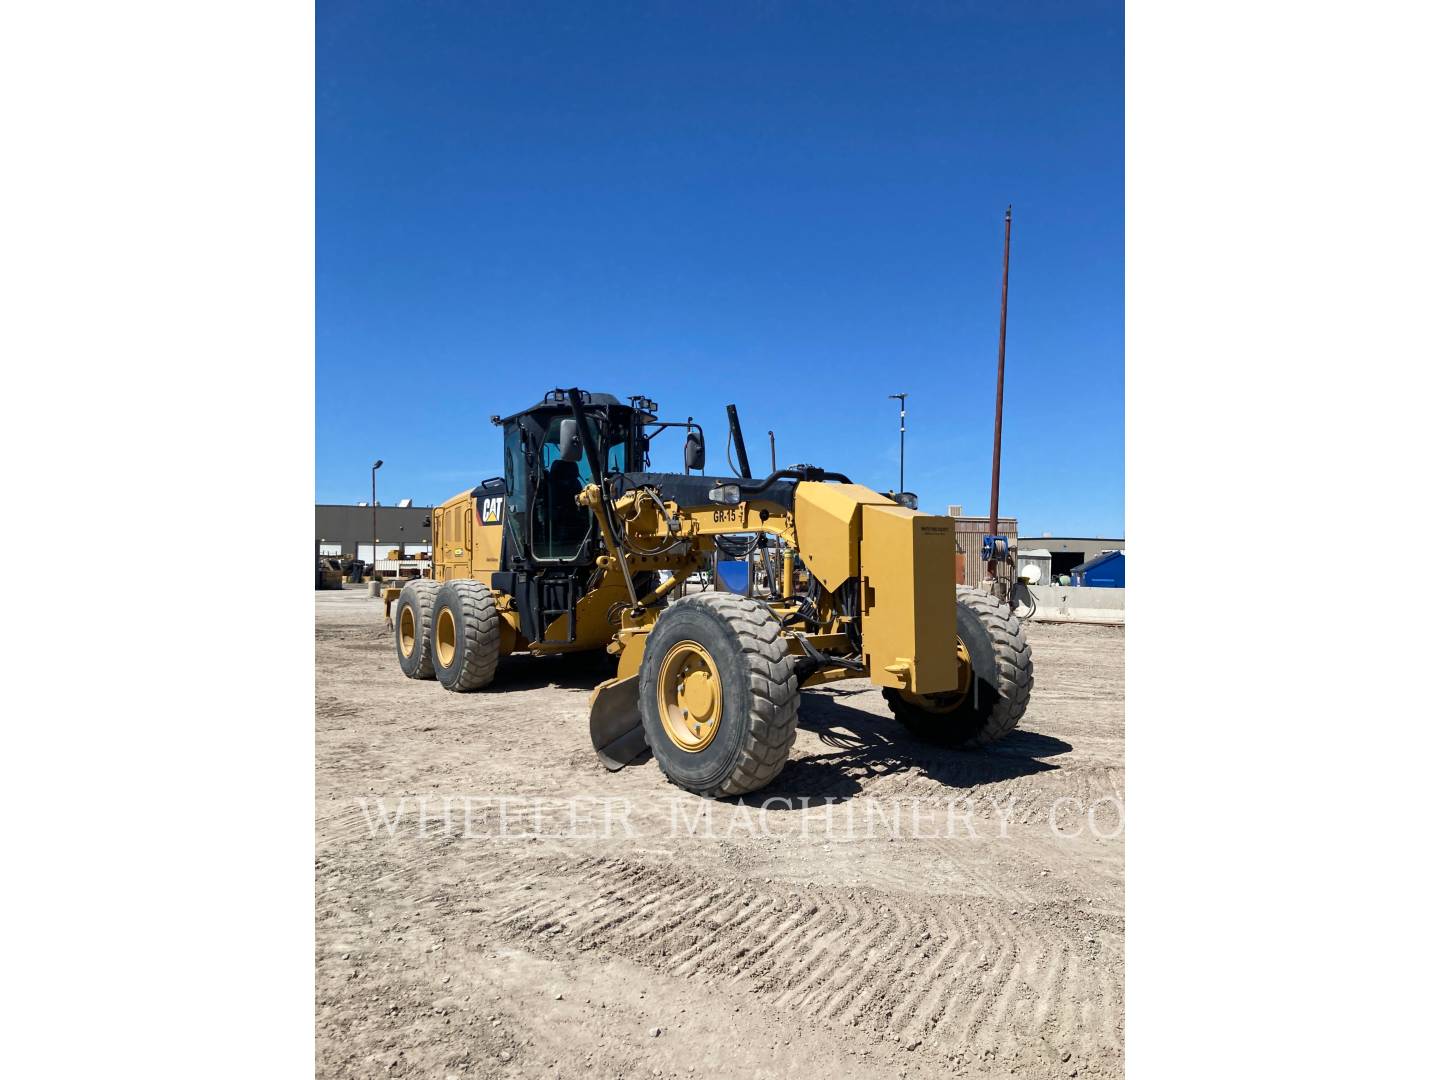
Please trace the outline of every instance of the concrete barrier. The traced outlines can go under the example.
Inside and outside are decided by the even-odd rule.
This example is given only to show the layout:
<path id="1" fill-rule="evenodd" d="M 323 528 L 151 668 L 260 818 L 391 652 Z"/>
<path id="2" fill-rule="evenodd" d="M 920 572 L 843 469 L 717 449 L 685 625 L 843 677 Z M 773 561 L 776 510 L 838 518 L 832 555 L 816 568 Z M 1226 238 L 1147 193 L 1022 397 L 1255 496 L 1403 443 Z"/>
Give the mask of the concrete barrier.
<path id="1" fill-rule="evenodd" d="M 1055 621 L 1123 624 L 1125 620 L 1125 590 L 1121 588 L 1102 588 L 1050 585 L 1029 587 L 1030 596 L 1037 607 L 1033 618 L 1043 621 Z"/>

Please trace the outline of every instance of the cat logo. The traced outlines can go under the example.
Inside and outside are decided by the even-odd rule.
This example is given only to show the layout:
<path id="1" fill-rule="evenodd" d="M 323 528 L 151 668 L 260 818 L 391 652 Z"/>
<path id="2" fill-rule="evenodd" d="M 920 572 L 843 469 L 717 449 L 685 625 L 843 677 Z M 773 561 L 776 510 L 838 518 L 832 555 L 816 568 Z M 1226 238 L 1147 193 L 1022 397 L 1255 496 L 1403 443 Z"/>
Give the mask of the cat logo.
<path id="1" fill-rule="evenodd" d="M 481 525 L 496 524 L 500 522 L 504 496 L 493 496 L 484 498 L 481 505 Z"/>

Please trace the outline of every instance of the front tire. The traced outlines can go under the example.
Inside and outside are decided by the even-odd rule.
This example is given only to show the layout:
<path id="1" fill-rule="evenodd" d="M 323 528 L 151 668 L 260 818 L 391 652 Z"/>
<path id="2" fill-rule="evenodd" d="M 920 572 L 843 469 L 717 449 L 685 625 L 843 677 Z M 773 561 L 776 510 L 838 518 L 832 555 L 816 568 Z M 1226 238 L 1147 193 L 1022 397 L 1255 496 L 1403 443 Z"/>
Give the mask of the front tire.
<path id="1" fill-rule="evenodd" d="M 427 580 L 416 580 L 405 585 L 397 601 L 393 619 L 397 660 L 403 673 L 411 679 L 433 679 L 435 674 L 431 658 L 431 627 L 435 598 L 440 586 L 438 582 Z"/>
<path id="2" fill-rule="evenodd" d="M 684 597 L 665 608 L 648 636 L 639 673 L 639 708 L 648 744 L 665 776 L 682 789 L 710 798 L 744 794 L 765 787 L 782 771 L 795 738 L 799 696 L 798 681 L 777 618 L 766 605 L 746 596 L 704 592 Z"/>
<path id="3" fill-rule="evenodd" d="M 492 681 L 498 664 L 501 640 L 500 619 L 493 595 L 488 586 L 475 579 L 453 579 L 443 584 L 436 595 L 431 632 L 431 659 L 437 680 L 448 690 L 466 692 L 483 688 Z"/>
<path id="4" fill-rule="evenodd" d="M 961 748 L 976 748 L 991 744 L 1012 732 L 1027 708 L 1033 682 L 1033 662 L 1021 621 L 1006 605 L 988 593 L 962 589 L 957 598 L 957 641 L 970 657 L 970 684 L 951 694 L 916 696 L 887 687 L 882 693 L 893 714 L 916 736 L 934 743 Z"/>

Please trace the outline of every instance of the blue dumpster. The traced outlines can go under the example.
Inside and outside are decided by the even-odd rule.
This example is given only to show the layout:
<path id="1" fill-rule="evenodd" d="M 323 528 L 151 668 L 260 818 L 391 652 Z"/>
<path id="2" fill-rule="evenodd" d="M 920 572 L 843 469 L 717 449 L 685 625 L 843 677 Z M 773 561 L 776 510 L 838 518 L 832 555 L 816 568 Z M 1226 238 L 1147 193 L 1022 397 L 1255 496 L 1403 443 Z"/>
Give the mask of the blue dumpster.
<path id="1" fill-rule="evenodd" d="M 1125 588 L 1125 556 L 1123 551 L 1111 551 L 1095 556 L 1081 564 L 1072 571 L 1072 579 L 1077 585 L 1085 587 L 1118 588 Z"/>

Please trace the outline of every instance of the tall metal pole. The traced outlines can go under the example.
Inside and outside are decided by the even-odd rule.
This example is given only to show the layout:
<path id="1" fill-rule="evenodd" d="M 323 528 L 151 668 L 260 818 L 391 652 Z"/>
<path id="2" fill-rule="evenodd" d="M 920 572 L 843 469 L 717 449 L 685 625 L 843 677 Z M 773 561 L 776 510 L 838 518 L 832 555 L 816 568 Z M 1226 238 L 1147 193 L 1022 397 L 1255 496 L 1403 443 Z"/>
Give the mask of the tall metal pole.
<path id="1" fill-rule="evenodd" d="M 900 482 L 898 491 L 902 493 L 905 489 L 904 480 L 904 462 L 906 419 L 906 408 L 905 404 L 908 392 L 888 395 L 892 399 L 898 399 L 900 403 Z"/>
<path id="2" fill-rule="evenodd" d="M 999 342 L 997 368 L 997 384 L 991 483 L 989 535 L 997 537 L 999 524 L 998 516 L 1000 467 L 1002 428 L 1008 294 L 1008 275 L 1012 212 L 1012 208 L 1008 205 L 1005 216 L 1005 230 Z M 987 565 L 987 573 L 994 578 L 995 562 L 993 558 Z"/>
<path id="3" fill-rule="evenodd" d="M 377 459 L 372 468 L 372 497 L 371 501 L 372 511 L 372 578 L 378 567 L 378 508 L 376 498 L 376 473 L 383 464 L 383 459 Z"/>
<path id="4" fill-rule="evenodd" d="M 768 431 L 772 464 L 772 473 L 777 471 L 776 458 L 775 434 L 773 430 Z"/>

